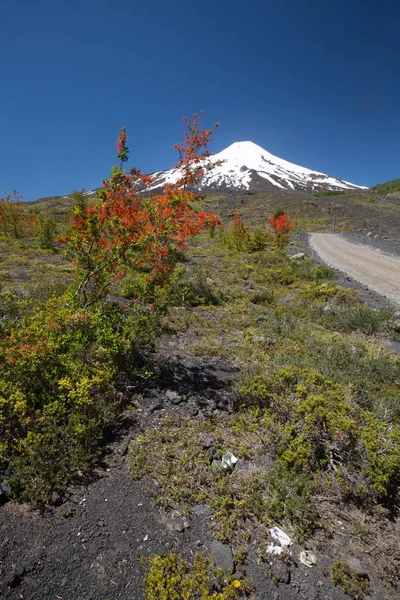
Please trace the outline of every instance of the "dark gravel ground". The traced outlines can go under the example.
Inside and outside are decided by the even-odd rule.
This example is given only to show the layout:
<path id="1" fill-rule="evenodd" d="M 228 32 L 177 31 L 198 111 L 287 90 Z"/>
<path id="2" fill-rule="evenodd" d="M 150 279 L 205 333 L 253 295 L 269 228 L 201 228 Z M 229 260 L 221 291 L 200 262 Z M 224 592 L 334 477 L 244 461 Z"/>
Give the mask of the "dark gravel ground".
<path id="1" fill-rule="evenodd" d="M 372 232 L 363 231 L 354 231 L 341 234 L 350 242 L 366 245 L 372 248 L 378 249 L 384 252 L 398 256 L 400 256 L 400 238 L 397 234 L 387 235 L 383 236 Z M 368 233 L 372 233 L 374 235 L 367 235 Z"/>

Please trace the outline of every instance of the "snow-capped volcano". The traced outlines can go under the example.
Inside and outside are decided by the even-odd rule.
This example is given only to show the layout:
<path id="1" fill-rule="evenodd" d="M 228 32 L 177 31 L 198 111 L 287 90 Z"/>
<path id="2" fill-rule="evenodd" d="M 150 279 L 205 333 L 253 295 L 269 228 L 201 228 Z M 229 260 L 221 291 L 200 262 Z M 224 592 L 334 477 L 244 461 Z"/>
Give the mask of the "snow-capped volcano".
<path id="1" fill-rule="evenodd" d="M 216 163 L 223 160 L 222 164 L 216 166 L 201 179 L 197 188 L 202 189 L 216 189 L 220 188 L 247 191 L 267 191 L 276 188 L 284 190 L 309 191 L 334 190 L 366 189 L 366 188 L 296 165 L 273 155 L 259 146 L 249 141 L 235 143 L 219 153 L 211 157 L 211 162 Z M 178 168 L 165 171 L 160 171 L 153 174 L 155 180 L 152 189 L 168 183 L 174 184 L 181 176 L 181 172 Z"/>

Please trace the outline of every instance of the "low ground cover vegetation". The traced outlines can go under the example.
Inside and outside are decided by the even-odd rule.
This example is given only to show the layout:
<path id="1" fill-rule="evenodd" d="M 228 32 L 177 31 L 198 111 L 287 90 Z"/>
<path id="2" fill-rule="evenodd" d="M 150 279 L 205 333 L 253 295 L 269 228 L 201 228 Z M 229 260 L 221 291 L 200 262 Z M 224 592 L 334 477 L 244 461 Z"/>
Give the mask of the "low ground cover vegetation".
<path id="1" fill-rule="evenodd" d="M 399 483 L 398 473 L 400 430 L 388 423 L 382 424 L 372 413 L 361 410 L 350 400 L 347 389 L 330 381 L 314 371 L 288 367 L 273 372 L 270 377 L 256 376 L 246 381 L 240 391 L 240 409 L 228 419 L 216 419 L 200 423 L 185 419 L 166 419 L 158 430 L 152 430 L 132 443 L 130 453 L 131 472 L 137 478 L 148 475 L 157 482 L 158 500 L 163 507 L 171 509 L 182 503 L 188 507 L 206 502 L 215 510 L 216 536 L 226 541 L 235 539 L 239 542 L 248 533 L 247 529 L 255 518 L 266 526 L 288 518 L 297 537 L 302 541 L 320 525 L 316 497 L 326 488 L 337 501 L 354 503 L 369 508 L 379 502 L 390 506 L 395 499 Z M 262 455 L 270 457 L 268 468 L 254 468 L 243 471 L 224 469 L 220 462 L 222 456 L 232 449 L 241 461 L 250 461 Z"/>
<path id="2" fill-rule="evenodd" d="M 242 222 L 234 215 L 232 225 L 210 239 L 203 236 L 190 245 L 186 279 L 191 282 L 192 295 L 176 303 L 165 318 L 166 330 L 175 333 L 180 350 L 202 356 L 222 356 L 240 368 L 240 374 L 228 392 L 232 403 L 229 415 L 216 413 L 208 419 L 167 418 L 158 429 L 151 429 L 131 443 L 129 455 L 131 472 L 135 478 L 149 477 L 156 485 L 155 497 L 163 508 L 190 512 L 192 507 L 206 502 L 213 510 L 214 536 L 237 547 L 255 543 L 260 560 L 268 560 L 264 533 L 273 525 L 279 523 L 302 544 L 315 537 L 335 538 L 336 506 L 343 506 L 348 513 L 367 515 L 375 525 L 375 534 L 383 525 L 382 517 L 395 518 L 399 503 L 400 420 L 399 357 L 385 348 L 385 342 L 398 340 L 392 309 L 374 309 L 364 304 L 356 292 L 336 285 L 333 271 L 316 266 L 307 259 L 291 260 L 279 246 L 266 226 L 263 230 L 263 244 L 255 252 L 251 244 L 251 236 L 261 237 L 257 229 Z M 223 469 L 220 459 L 230 451 L 239 459 L 239 468 Z M 382 577 L 388 586 L 394 583 L 396 558 Z M 348 592 L 347 574 L 340 578 L 334 568 L 333 580 Z M 206 280 L 208 294 L 200 292 Z M 198 294 L 194 293 L 196 281 L 200 282 Z M 239 230 L 240 243 L 234 243 Z"/>

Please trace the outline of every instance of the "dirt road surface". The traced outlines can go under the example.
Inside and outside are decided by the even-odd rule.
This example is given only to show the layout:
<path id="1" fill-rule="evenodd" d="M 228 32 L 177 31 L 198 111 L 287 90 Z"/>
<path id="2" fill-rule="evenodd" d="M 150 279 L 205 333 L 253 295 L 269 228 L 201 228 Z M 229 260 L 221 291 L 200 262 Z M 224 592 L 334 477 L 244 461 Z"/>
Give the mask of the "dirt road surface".
<path id="1" fill-rule="evenodd" d="M 400 258 L 382 252 L 363 245 L 350 243 L 337 234 L 327 233 L 312 233 L 310 239 L 310 246 L 326 264 L 345 273 L 365 286 L 384 296 L 400 306 Z"/>

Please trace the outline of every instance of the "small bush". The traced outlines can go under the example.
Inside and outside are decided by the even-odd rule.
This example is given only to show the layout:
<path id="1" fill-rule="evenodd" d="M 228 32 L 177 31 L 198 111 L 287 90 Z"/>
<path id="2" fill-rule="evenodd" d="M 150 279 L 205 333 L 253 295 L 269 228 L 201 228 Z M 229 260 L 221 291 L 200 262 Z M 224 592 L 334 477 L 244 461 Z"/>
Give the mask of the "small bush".
<path id="1" fill-rule="evenodd" d="M 258 290 L 251 295 L 250 299 L 253 304 L 262 305 L 271 305 L 276 303 L 276 295 L 273 290 Z"/>
<path id="2" fill-rule="evenodd" d="M 344 195 L 346 193 L 343 191 L 336 191 L 330 190 L 332 191 L 323 191 L 317 192 L 315 193 L 315 197 L 319 198 L 320 197 L 331 197 Z"/>
<path id="3" fill-rule="evenodd" d="M 278 208 L 274 211 L 273 216 L 274 219 L 280 219 L 278 218 L 286 214 L 285 211 L 286 210 L 282 207 Z"/>
<path id="4" fill-rule="evenodd" d="M 242 218 L 240 214 L 235 210 L 233 212 L 233 220 L 230 227 L 229 231 L 223 236 L 223 243 L 228 249 L 237 251 L 242 252 L 247 250 L 248 244 L 250 237 L 247 227 Z"/>
<path id="5" fill-rule="evenodd" d="M 314 268 L 311 262 L 307 259 L 299 261 L 290 261 L 285 255 L 278 255 L 280 260 L 276 260 L 276 264 L 272 263 L 266 272 L 264 278 L 268 281 L 287 286 L 300 281 L 309 281 L 313 279 Z M 271 262 L 270 257 L 269 260 Z"/>
<path id="6" fill-rule="evenodd" d="M 263 250 L 272 243 L 272 238 L 271 234 L 267 231 L 259 227 L 255 229 L 250 234 L 247 244 L 247 249 L 250 253 L 254 252 L 258 252 Z"/>
<path id="7" fill-rule="evenodd" d="M 0 292 L 0 332 L 25 317 L 32 314 L 36 311 L 41 309 L 41 305 L 52 297 L 59 296 L 65 292 L 67 287 L 65 283 L 57 281 L 45 281 L 39 285 L 30 285 L 28 288 L 23 286 L 10 288 L 6 291 Z"/>
<path id="8" fill-rule="evenodd" d="M 345 593 L 355 600 L 364 600 L 365 596 L 369 594 L 370 590 L 370 580 L 366 577 L 361 577 L 346 564 L 339 561 L 333 564 L 331 568 L 331 574 L 332 580 L 335 585 L 340 585 Z"/>
<path id="9" fill-rule="evenodd" d="M 325 266 L 319 266 L 315 268 L 314 277 L 317 284 L 326 279 L 331 280 L 338 278 L 334 270 L 329 267 Z"/>
<path id="10" fill-rule="evenodd" d="M 220 305 L 222 301 L 222 296 L 219 290 L 215 289 L 215 284 L 200 274 L 186 277 L 171 286 L 168 298 L 168 303 L 173 306 L 189 306 L 194 307 L 202 305 L 205 306 L 213 306 Z"/>
<path id="11" fill-rule="evenodd" d="M 291 329 L 284 323 L 288 320 L 287 316 L 280 326 L 281 331 L 287 332 L 284 350 L 277 358 L 276 362 L 278 366 L 289 365 L 318 371 L 332 381 L 351 388 L 354 401 L 363 408 L 373 411 L 378 418 L 387 421 L 400 422 L 400 400 L 398 375 L 400 362 L 399 357 L 388 352 L 383 347 L 373 340 L 364 340 L 357 337 L 348 338 L 342 334 L 311 329 L 308 325 L 304 328 L 297 327 L 294 334 L 290 335 Z M 276 319 L 271 324 L 269 320 L 267 324 L 270 331 L 272 325 L 277 325 L 280 321 Z M 323 322 L 328 322 L 324 316 Z"/>
<path id="12" fill-rule="evenodd" d="M 365 304 L 360 305 L 336 311 L 334 314 L 326 317 L 327 324 L 330 328 L 345 332 L 360 331 L 367 335 L 372 335 L 383 330 L 385 326 L 389 326 L 392 316 L 392 311 L 389 309 L 383 309 L 377 310 Z"/>
<path id="13" fill-rule="evenodd" d="M 43 249 L 54 249 L 54 244 L 56 232 L 57 229 L 55 220 L 51 217 L 47 216 L 39 215 L 37 221 L 38 223 L 36 235 L 38 240 L 39 247 Z"/>
<path id="14" fill-rule="evenodd" d="M 347 304 L 359 302 L 358 294 L 352 290 L 348 290 L 332 283 L 328 283 L 313 283 L 305 285 L 299 292 L 299 296 L 303 298 L 320 300 L 323 301 L 327 301 L 334 298 L 336 303 L 341 304 Z"/>
<path id="15" fill-rule="evenodd" d="M 149 334 L 149 328 L 145 320 L 129 314 L 124 315 L 112 305 L 89 310 L 71 310 L 63 297 L 52 301 L 37 313 L 26 318 L 11 329 L 5 331 L 0 348 L 1 373 L 0 378 L 0 469 L 7 472 L 15 493 L 32 502 L 45 500 L 53 491 L 65 488 L 77 470 L 83 470 L 93 463 L 99 452 L 99 443 L 104 427 L 114 419 L 121 401 L 117 389 L 120 376 L 134 376 L 137 350 Z"/>
<path id="16" fill-rule="evenodd" d="M 241 390 L 244 400 L 249 399 L 249 405 L 257 405 L 265 410 L 263 420 L 273 432 L 273 448 L 279 461 L 287 469 L 295 473 L 340 473 L 343 494 L 354 498 L 370 500 L 377 498 L 391 503 L 395 501 L 400 480 L 396 464 L 400 459 L 400 427 L 380 422 L 371 412 L 361 410 L 348 401 L 348 393 L 340 384 L 335 384 L 316 372 L 288 367 L 274 372 L 268 377 L 258 377 L 249 379 Z M 353 485 L 356 480 L 361 483 L 358 487 Z"/>
<path id="17" fill-rule="evenodd" d="M 238 580 L 232 575 L 214 567 L 212 560 L 203 554 L 197 553 L 194 558 L 193 564 L 189 564 L 178 554 L 167 554 L 163 556 L 154 556 L 144 561 L 148 568 L 148 572 L 145 578 L 145 585 L 144 596 L 145 600 L 199 600 L 238 600 L 246 595 L 250 588 L 247 582 L 243 580 Z"/>
<path id="18" fill-rule="evenodd" d="M 314 480 L 305 474 L 297 474 L 287 469 L 280 463 L 276 463 L 273 468 L 269 470 L 266 477 L 269 493 L 266 502 L 266 510 L 271 519 L 275 522 L 282 522 L 287 519 L 294 528 L 294 532 L 297 538 L 301 543 L 313 533 L 317 526 L 319 521 L 319 515 L 315 503 L 314 495 L 316 490 Z"/>
<path id="19" fill-rule="evenodd" d="M 233 220 L 230 228 L 222 237 L 223 244 L 231 251 L 255 253 L 263 250 L 273 243 L 273 237 L 270 232 L 262 227 L 258 227 L 250 229 L 237 211 L 233 211 Z"/>

